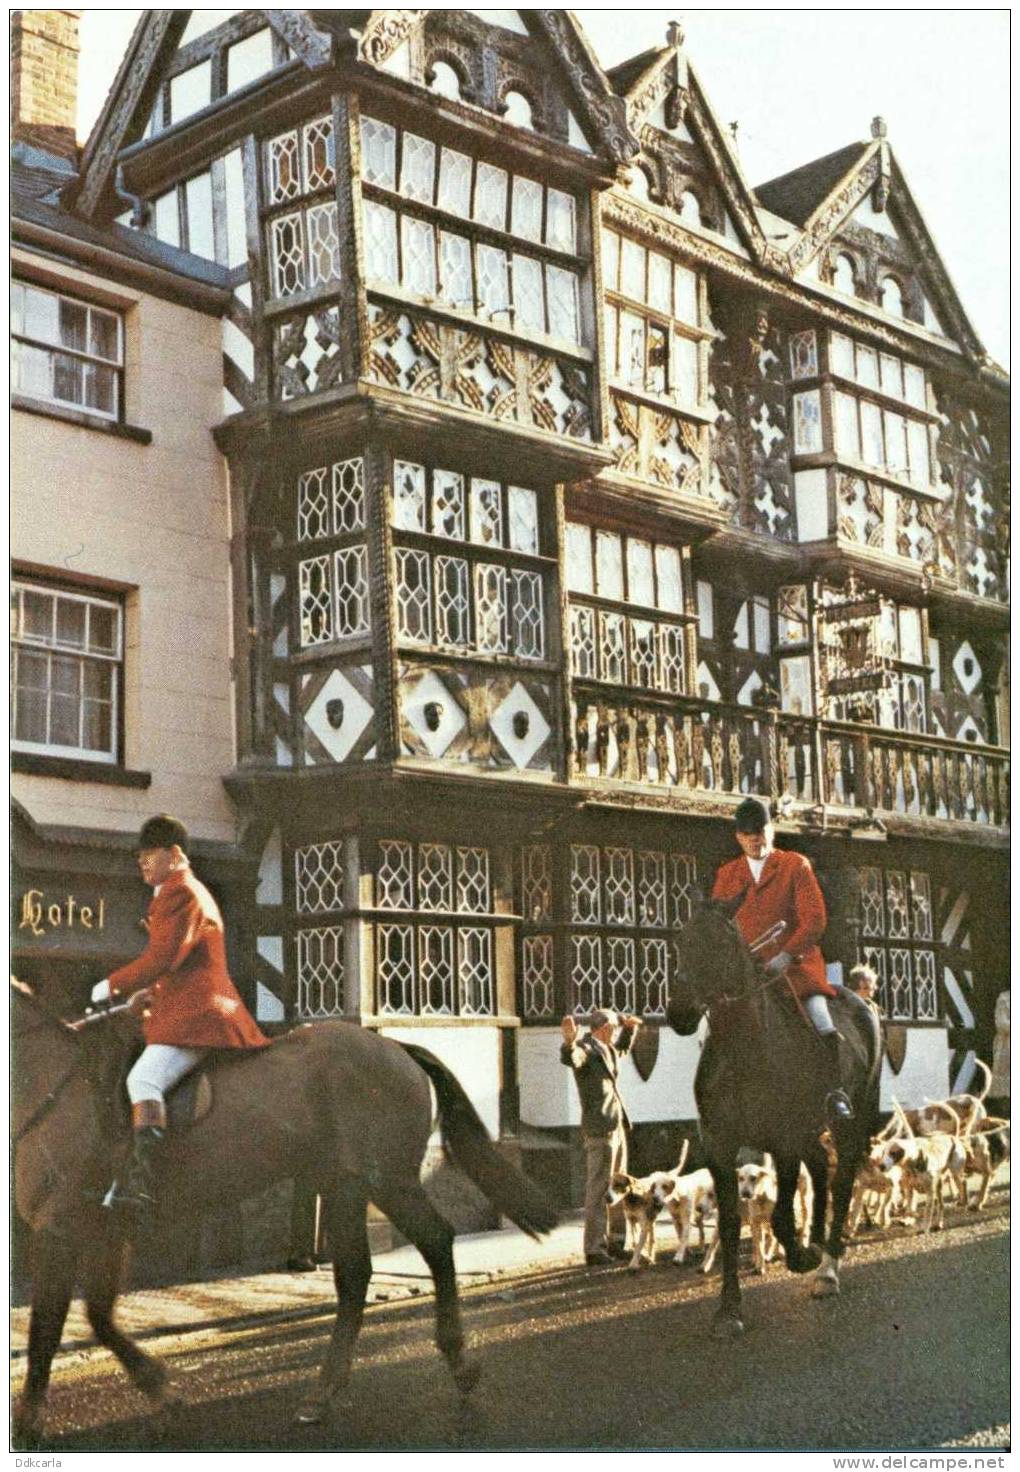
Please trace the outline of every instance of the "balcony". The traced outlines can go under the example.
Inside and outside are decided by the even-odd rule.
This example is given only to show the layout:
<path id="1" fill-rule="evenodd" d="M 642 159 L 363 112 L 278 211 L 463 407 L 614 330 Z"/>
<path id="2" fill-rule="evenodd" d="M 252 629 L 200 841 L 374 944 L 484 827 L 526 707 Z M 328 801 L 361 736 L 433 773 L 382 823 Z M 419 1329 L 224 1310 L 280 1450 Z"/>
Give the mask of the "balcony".
<path id="1" fill-rule="evenodd" d="M 1005 829 L 1009 821 L 1009 753 L 1007 749 L 781 713 L 684 696 L 657 696 L 645 691 L 628 694 L 575 681 L 570 752 L 570 779 L 646 785 L 664 793 L 727 796 L 765 795 L 847 812 L 861 811 Z"/>

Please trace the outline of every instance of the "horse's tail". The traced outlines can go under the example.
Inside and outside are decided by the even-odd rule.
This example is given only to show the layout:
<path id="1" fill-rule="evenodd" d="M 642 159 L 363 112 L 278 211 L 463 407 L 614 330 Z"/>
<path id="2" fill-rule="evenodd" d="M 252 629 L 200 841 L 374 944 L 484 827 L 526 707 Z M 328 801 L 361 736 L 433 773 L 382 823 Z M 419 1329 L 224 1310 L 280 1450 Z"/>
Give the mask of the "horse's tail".
<path id="1" fill-rule="evenodd" d="M 500 1212 L 533 1237 L 551 1230 L 558 1220 L 557 1213 L 537 1186 L 505 1158 L 494 1144 L 477 1112 L 457 1078 L 434 1054 L 416 1045 L 401 1042 L 401 1047 L 428 1076 L 436 1092 L 443 1145 L 449 1155 Z"/>
<path id="2" fill-rule="evenodd" d="M 862 1100 L 866 1115 L 865 1124 L 869 1134 L 873 1133 L 878 1124 L 883 1043 L 881 1026 L 874 1010 L 864 1000 L 848 989 L 844 988 L 840 992 L 841 999 L 854 1016 L 866 1042 L 866 1074 L 862 1091 Z"/>

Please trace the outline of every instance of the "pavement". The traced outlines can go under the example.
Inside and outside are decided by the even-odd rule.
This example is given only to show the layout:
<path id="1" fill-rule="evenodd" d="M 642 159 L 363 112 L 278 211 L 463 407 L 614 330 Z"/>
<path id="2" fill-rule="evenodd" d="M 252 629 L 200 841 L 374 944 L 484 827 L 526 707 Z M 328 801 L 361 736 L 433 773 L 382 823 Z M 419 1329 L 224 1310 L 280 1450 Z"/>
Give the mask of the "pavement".
<path id="1" fill-rule="evenodd" d="M 291 1321 L 333 1314 L 336 1302 L 331 1264 L 323 1264 L 308 1272 L 277 1271 L 126 1291 L 118 1300 L 117 1319 L 125 1332 L 140 1340 L 220 1329 L 242 1329 L 251 1325 Z M 567 1267 L 584 1271 L 581 1248 L 583 1217 L 580 1213 L 568 1216 L 539 1242 L 509 1224 L 503 1229 L 455 1237 L 454 1263 L 461 1288 L 511 1281 Z M 373 1273 L 367 1301 L 372 1304 L 432 1295 L 432 1279 L 416 1247 L 406 1245 L 373 1253 Z M 96 1346 L 80 1299 L 72 1301 L 59 1356 L 75 1355 Z M 27 1355 L 29 1307 L 20 1305 L 11 1310 L 11 1361 L 19 1364 Z"/>

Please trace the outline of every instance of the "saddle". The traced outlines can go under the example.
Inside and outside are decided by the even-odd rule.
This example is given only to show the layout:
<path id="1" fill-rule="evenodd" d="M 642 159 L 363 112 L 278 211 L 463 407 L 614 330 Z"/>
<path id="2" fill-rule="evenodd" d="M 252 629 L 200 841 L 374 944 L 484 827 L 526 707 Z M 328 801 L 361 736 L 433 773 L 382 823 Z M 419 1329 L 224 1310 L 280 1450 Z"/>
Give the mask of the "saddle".
<path id="1" fill-rule="evenodd" d="M 167 1131 L 178 1133 L 199 1122 L 211 1111 L 214 1097 L 214 1078 L 225 1068 L 249 1056 L 245 1050 L 225 1049 L 211 1052 L 166 1094 Z M 104 1111 L 104 1133 L 119 1141 L 130 1134 L 130 1110 L 126 1087 L 127 1076 L 145 1046 L 141 1043 L 124 1051 L 116 1060 L 116 1066 L 102 1091 Z"/>

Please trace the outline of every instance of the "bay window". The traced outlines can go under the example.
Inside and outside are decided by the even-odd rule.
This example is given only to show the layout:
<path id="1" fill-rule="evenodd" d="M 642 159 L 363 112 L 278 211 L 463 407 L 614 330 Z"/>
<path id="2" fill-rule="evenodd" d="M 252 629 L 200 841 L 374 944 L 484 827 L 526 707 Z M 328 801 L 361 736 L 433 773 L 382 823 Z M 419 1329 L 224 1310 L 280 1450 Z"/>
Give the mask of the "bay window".
<path id="1" fill-rule="evenodd" d="M 679 406 L 698 407 L 704 398 L 703 338 L 699 278 L 692 269 L 609 229 L 602 230 L 603 285 L 606 294 L 605 317 L 607 366 L 610 379 L 617 386 L 664 398 Z"/>
<path id="2" fill-rule="evenodd" d="M 367 115 L 361 121 L 363 203 L 366 273 L 370 283 L 382 288 L 387 286 L 473 315 L 515 331 L 552 337 L 577 345 L 581 339 L 577 253 L 577 208 L 574 196 Z"/>

